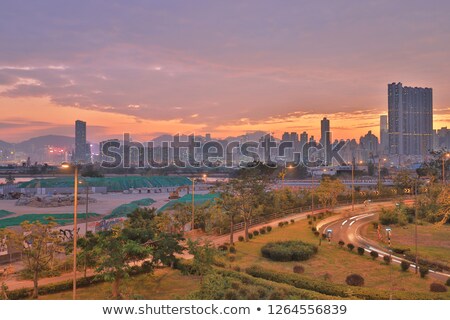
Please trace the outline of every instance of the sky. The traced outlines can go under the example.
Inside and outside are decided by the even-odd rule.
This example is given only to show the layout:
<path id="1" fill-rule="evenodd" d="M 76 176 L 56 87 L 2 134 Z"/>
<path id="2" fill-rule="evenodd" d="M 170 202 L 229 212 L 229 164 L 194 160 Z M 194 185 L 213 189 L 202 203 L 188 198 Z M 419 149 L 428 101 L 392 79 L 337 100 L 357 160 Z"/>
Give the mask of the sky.
<path id="1" fill-rule="evenodd" d="M 130 132 L 135 139 L 146 140 L 161 134 L 192 133 L 203 135 L 208 132 L 214 137 L 224 137 L 260 130 L 280 136 L 285 131 L 308 132 L 319 137 L 321 117 L 330 118 L 334 138 L 358 138 L 371 129 L 378 136 L 380 114 L 387 114 L 387 83 L 398 82 L 411 86 L 432 87 L 433 91 L 435 129 L 450 125 L 450 1 L 353 1 L 247 0 L 233 1 L 137 1 L 38 1 L 2 0 L 0 10 L 0 140 L 18 142 L 31 137 L 48 134 L 74 135 L 74 121 L 80 119 L 88 122 L 88 140 L 96 141 Z"/>

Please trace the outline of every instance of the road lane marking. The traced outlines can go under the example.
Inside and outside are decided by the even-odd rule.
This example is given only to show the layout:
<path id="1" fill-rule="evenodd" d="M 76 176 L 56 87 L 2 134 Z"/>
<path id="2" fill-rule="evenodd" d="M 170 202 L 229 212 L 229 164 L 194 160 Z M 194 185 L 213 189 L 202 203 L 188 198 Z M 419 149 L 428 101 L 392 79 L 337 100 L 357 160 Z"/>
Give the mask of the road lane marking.
<path id="1" fill-rule="evenodd" d="M 355 220 L 353 221 L 348 225 L 351 226 L 357 221 Z"/>
<path id="2" fill-rule="evenodd" d="M 346 220 L 341 224 L 342 226 L 346 224 L 348 220 L 349 219 Z"/>

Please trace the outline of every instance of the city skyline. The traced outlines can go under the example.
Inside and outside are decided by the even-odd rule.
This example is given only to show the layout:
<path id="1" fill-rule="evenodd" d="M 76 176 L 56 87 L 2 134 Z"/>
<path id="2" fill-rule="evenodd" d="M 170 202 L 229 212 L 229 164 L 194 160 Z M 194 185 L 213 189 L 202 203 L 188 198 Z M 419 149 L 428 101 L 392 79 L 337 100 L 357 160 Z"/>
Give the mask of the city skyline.
<path id="1" fill-rule="evenodd" d="M 448 60 L 450 24 L 445 13 L 450 6 L 446 1 L 396 3 L 381 1 L 363 5 L 356 1 L 343 4 L 289 2 L 282 6 L 272 1 L 256 2 L 248 1 L 226 6 L 200 1 L 176 6 L 162 2 L 140 5 L 138 11 L 124 3 L 96 1 L 88 4 L 64 5 L 51 1 L 23 6 L 7 0 L 0 16 L 0 41 L 8 44 L 0 54 L 0 125 L 3 141 L 16 142 L 35 136 L 54 134 L 71 135 L 73 121 L 82 119 L 90 124 L 89 140 L 96 141 L 130 132 L 136 139 L 147 140 L 162 134 L 207 134 L 220 138 L 259 130 L 273 133 L 280 138 L 283 132 L 304 132 L 320 138 L 320 129 L 316 124 L 325 116 L 333 123 L 333 139 L 359 138 L 369 131 L 379 132 L 379 115 L 387 113 L 386 84 L 396 82 L 421 87 L 431 87 L 434 91 L 434 130 L 447 126 L 450 121 L 450 67 Z"/>

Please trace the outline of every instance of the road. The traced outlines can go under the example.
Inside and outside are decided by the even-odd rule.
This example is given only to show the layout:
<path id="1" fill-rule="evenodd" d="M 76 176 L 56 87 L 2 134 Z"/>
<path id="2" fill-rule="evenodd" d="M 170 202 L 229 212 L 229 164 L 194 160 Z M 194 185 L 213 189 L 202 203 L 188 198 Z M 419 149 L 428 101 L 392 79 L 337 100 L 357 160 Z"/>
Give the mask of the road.
<path id="1" fill-rule="evenodd" d="M 336 243 L 341 240 L 347 244 L 351 243 L 355 245 L 355 247 L 363 247 L 367 253 L 374 251 L 378 252 L 380 258 L 391 254 L 388 249 L 384 247 L 377 242 L 363 237 L 360 232 L 362 227 L 367 224 L 378 221 L 378 213 L 380 210 L 381 205 L 371 204 L 366 207 L 355 211 L 355 213 L 349 216 L 335 216 L 324 220 L 317 225 L 318 231 L 325 234 L 328 230 L 332 230 L 331 235 L 332 233 L 331 241 Z M 448 273 L 430 270 L 430 276 L 442 281 L 446 281 L 450 276 Z M 400 264 L 403 260 L 408 262 L 412 265 L 409 270 L 414 272 L 416 267 L 415 263 L 397 255 L 392 255 L 392 263 Z M 393 207 L 393 203 L 389 205 Z"/>

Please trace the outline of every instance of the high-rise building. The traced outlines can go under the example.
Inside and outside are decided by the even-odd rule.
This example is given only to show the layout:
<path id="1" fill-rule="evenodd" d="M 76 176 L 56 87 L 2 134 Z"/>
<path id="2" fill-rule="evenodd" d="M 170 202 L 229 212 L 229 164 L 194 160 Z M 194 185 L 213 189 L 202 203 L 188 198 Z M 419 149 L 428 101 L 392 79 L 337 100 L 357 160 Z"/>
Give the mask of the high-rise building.
<path id="1" fill-rule="evenodd" d="M 388 125 L 388 116 L 386 115 L 380 115 L 380 153 L 383 154 L 387 154 L 389 150 L 389 144 Z"/>
<path id="2" fill-rule="evenodd" d="M 86 157 L 87 151 L 86 144 L 87 146 L 86 139 L 86 122 L 80 120 L 76 120 L 75 125 L 75 144 L 74 161 L 79 162 L 86 162 Z"/>
<path id="3" fill-rule="evenodd" d="M 360 147 L 363 152 L 364 152 L 366 159 L 364 160 L 370 160 L 368 159 L 372 158 L 378 154 L 378 139 L 374 134 L 373 136 L 372 131 L 368 131 L 368 133 L 360 138 Z"/>
<path id="4" fill-rule="evenodd" d="M 432 88 L 407 87 L 403 87 L 402 83 L 393 83 L 388 85 L 388 124 L 389 146 L 389 153 L 393 155 L 425 155 L 428 150 L 432 149 L 433 137 L 433 123 Z"/>
<path id="5" fill-rule="evenodd" d="M 321 121 L 321 133 L 320 144 L 322 145 L 324 152 L 323 160 L 325 165 L 330 165 L 331 163 L 331 137 L 330 126 L 330 122 L 325 116 Z"/>

